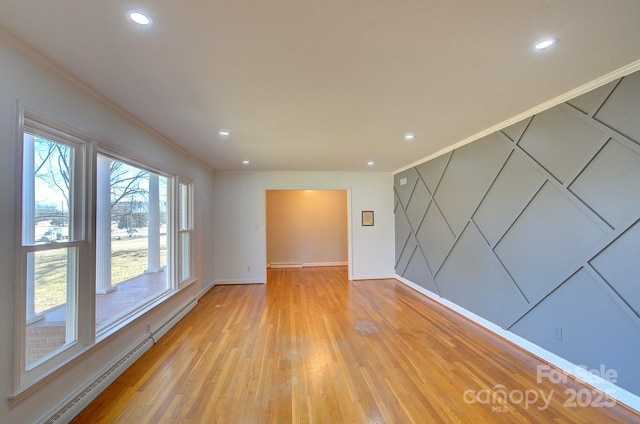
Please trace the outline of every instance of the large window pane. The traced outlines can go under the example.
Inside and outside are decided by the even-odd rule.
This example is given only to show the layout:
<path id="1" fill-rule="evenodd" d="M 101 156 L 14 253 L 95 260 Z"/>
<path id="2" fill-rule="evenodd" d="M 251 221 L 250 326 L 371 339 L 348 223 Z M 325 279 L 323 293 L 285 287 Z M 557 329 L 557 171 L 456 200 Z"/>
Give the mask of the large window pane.
<path id="1" fill-rule="evenodd" d="M 70 226 L 70 209 L 73 155 L 74 149 L 66 145 L 29 134 L 25 134 L 24 147 L 24 162 L 23 229 L 23 244 L 46 243 L 68 239 Z"/>
<path id="2" fill-rule="evenodd" d="M 98 160 L 97 187 L 97 219 L 96 328 L 100 330 L 128 315 L 168 290 L 168 275 L 166 267 L 168 179 L 163 176 L 123 162 L 99 155 Z"/>
<path id="3" fill-rule="evenodd" d="M 36 314 L 44 314 L 44 318 L 28 325 L 26 329 L 26 362 L 27 368 L 42 359 L 58 351 L 76 339 L 75 323 L 76 311 L 75 299 L 76 279 L 75 248 L 61 248 L 29 253 L 27 255 L 27 261 L 34 266 L 33 276 L 34 292 L 34 306 Z"/>
<path id="4" fill-rule="evenodd" d="M 58 352 L 76 340 L 77 330 L 76 324 L 77 252 L 75 247 L 66 247 L 72 232 L 73 210 L 74 164 L 76 149 L 70 145 L 28 133 L 23 136 L 22 243 L 25 261 L 24 275 L 25 293 L 25 344 L 24 348 L 25 368 L 29 369 Z M 59 247 L 51 246 L 60 243 Z"/>

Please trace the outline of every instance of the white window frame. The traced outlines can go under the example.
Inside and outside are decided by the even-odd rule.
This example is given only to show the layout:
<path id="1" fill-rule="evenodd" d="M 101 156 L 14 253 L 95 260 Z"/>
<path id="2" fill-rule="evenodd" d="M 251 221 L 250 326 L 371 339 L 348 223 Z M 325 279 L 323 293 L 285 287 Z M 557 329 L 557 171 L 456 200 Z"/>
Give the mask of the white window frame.
<path id="1" fill-rule="evenodd" d="M 193 183 L 169 172 L 141 157 L 113 147 L 108 143 L 51 118 L 31 107 L 27 107 L 19 101 L 17 109 L 16 154 L 16 226 L 14 232 L 15 255 L 14 260 L 15 277 L 14 286 L 14 349 L 12 393 L 8 397 L 12 405 L 22 401 L 83 357 L 96 346 L 175 294 L 182 288 L 195 281 L 194 272 L 194 258 Z M 167 178 L 167 260 L 168 290 L 143 304 L 96 334 L 95 317 L 96 279 L 96 248 L 97 162 L 98 154 L 106 156 Z M 56 247 L 74 247 L 76 251 L 76 328 L 75 341 L 38 362 L 27 370 L 25 357 L 26 349 L 26 257 L 29 252 L 49 250 Z M 73 203 L 73 238 L 51 245 L 23 245 L 23 151 L 25 130 L 29 133 L 74 147 L 75 151 L 74 166 Z M 178 198 L 179 182 L 188 184 L 189 236 L 189 254 L 190 278 L 179 283 L 177 257 L 179 231 L 178 212 L 179 203 Z"/>
<path id="2" fill-rule="evenodd" d="M 85 313 L 85 305 L 78 300 L 87 295 L 85 285 L 79 283 L 87 279 L 93 270 L 91 240 L 89 236 L 91 229 L 91 201 L 86 182 L 91 174 L 92 165 L 89 160 L 92 150 L 92 144 L 86 135 L 70 127 L 47 118 L 19 104 L 16 158 L 16 172 L 17 206 L 15 240 L 14 345 L 14 392 L 22 392 L 58 369 L 80 354 L 89 337 L 86 325 L 80 317 Z M 46 245 L 26 244 L 23 239 L 23 200 L 24 186 L 23 167 L 24 137 L 25 133 L 32 134 L 74 148 L 71 193 L 71 200 L 69 239 L 60 241 L 53 245 Z M 65 248 L 74 248 L 76 254 L 71 267 L 75 268 L 75 288 L 68 299 L 75 308 L 66 315 L 71 319 L 72 331 L 67 333 L 67 337 L 75 336 L 73 341 L 69 341 L 61 348 L 30 366 L 26 366 L 27 292 L 27 255 L 32 253 Z"/>
<path id="3" fill-rule="evenodd" d="M 177 200 L 175 203 L 176 207 L 176 211 L 175 215 L 176 219 L 176 235 L 175 262 L 176 266 L 175 279 L 178 283 L 178 287 L 182 288 L 196 281 L 194 273 L 194 256 L 193 252 L 194 246 L 194 190 L 192 181 L 182 178 L 177 178 L 175 190 Z M 187 261 L 189 268 L 189 272 L 187 278 L 182 278 L 182 258 L 179 256 L 182 251 L 180 248 L 183 234 L 188 234 L 189 238 L 188 245 L 189 256 Z M 187 203 L 183 204 L 180 194 L 180 185 L 186 185 Z M 182 224 L 180 221 L 183 206 L 187 208 L 185 215 L 187 219 L 187 224 L 186 228 L 182 228 Z"/>
<path id="4" fill-rule="evenodd" d="M 167 211 L 168 215 L 167 224 L 168 231 L 167 238 L 167 273 L 168 279 L 166 291 L 159 295 L 147 300 L 139 305 L 133 310 L 127 314 L 114 320 L 98 330 L 96 333 L 96 340 L 101 341 L 125 326 L 136 318 L 142 315 L 172 295 L 179 287 L 174 276 L 174 268 L 178 268 L 173 264 L 174 251 L 175 227 L 173 223 L 175 219 L 172 205 L 176 203 L 176 199 L 175 190 L 173 182 L 179 178 L 169 174 L 158 167 L 144 162 L 140 159 L 135 159 L 132 155 L 101 143 L 97 147 L 96 161 L 98 155 L 106 157 L 114 161 L 122 162 L 126 164 L 167 178 L 167 200 L 168 204 Z M 95 285 L 95 274 L 94 276 L 94 287 Z"/>

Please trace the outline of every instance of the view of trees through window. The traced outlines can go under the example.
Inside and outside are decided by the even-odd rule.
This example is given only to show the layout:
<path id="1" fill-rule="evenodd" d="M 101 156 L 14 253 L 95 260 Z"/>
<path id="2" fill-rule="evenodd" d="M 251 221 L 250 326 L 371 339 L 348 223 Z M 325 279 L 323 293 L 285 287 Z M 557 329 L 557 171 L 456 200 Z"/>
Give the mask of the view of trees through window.
<path id="1" fill-rule="evenodd" d="M 110 169 L 111 235 L 111 283 L 115 285 L 145 272 L 148 264 L 149 210 L 149 175 L 155 176 L 158 180 L 158 189 L 159 195 L 158 204 L 160 239 L 160 267 L 166 266 L 167 230 L 167 178 L 158 176 L 146 171 L 118 161 L 111 161 Z"/>
<path id="2" fill-rule="evenodd" d="M 32 221 L 33 229 L 33 240 L 30 235 L 23 241 L 27 244 L 38 244 L 69 239 L 70 196 L 72 149 L 68 146 L 34 136 L 33 144 L 34 152 L 34 174 L 35 216 Z M 48 309 L 61 305 L 66 302 L 67 270 L 67 252 L 63 249 L 55 249 L 33 254 L 38 260 L 34 261 L 36 281 L 35 290 L 35 312 L 40 313 Z"/>
<path id="3" fill-rule="evenodd" d="M 168 290 L 167 253 L 168 204 L 168 178 L 124 162 L 99 154 L 97 164 L 97 218 L 96 229 L 97 233 L 96 306 L 96 328 L 99 330 Z"/>
<path id="4" fill-rule="evenodd" d="M 77 207 L 73 206 L 83 199 L 74 199 L 77 149 L 72 145 L 35 135 L 25 133 L 23 155 L 23 218 L 22 243 L 26 248 L 26 316 L 27 326 L 26 365 L 34 364 L 76 339 L 77 284 L 87 284 L 78 280 L 78 244 L 86 235 L 74 234 Z M 168 290 L 167 249 L 169 180 L 166 176 L 102 155 L 98 155 L 97 183 L 96 262 L 96 329 L 101 330 Z"/>
<path id="5" fill-rule="evenodd" d="M 148 253 L 149 193 L 149 176 L 154 174 L 113 159 L 110 163 L 111 253 L 111 285 L 117 285 L 147 271 Z M 34 242 L 40 245 L 69 239 L 69 225 L 70 176 L 72 171 L 70 165 L 72 149 L 62 144 L 35 136 L 34 150 L 35 154 L 35 201 Z M 58 274 L 66 267 L 67 256 L 61 251 L 52 250 L 40 255 L 43 259 L 38 262 L 35 307 L 36 312 L 42 312 L 65 303 L 66 299 L 65 288 L 67 279 L 59 278 Z M 158 177 L 158 216 L 160 228 L 160 267 L 166 267 L 167 237 L 167 177 Z"/>
<path id="6" fill-rule="evenodd" d="M 72 146 L 29 134 L 24 134 L 23 163 L 22 244 L 26 249 L 26 319 L 28 324 L 35 324 L 27 328 L 27 347 L 25 361 L 28 366 L 69 344 L 76 339 L 76 316 L 77 246 L 70 242 L 78 239 L 80 235 L 73 234 L 73 217 L 74 201 L 73 196 L 76 149 Z M 50 325 L 41 325 L 47 312 L 50 316 Z"/>
<path id="7" fill-rule="evenodd" d="M 20 235 L 16 248 L 15 325 L 16 354 L 14 360 L 16 387 L 29 387 L 107 337 L 118 332 L 132 320 L 168 299 L 173 292 L 194 282 L 192 248 L 193 238 L 192 183 L 177 176 L 170 176 L 142 159 L 137 159 L 64 124 L 25 109 L 21 113 L 21 145 L 17 146 L 22 155 L 19 165 L 21 173 L 20 199 L 16 211 L 21 220 Z"/>

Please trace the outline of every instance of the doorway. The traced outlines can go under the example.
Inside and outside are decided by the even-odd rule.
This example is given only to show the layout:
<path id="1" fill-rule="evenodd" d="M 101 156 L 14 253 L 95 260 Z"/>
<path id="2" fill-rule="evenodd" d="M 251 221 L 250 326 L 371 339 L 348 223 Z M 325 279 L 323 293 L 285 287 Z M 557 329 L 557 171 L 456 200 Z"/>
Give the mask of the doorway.
<path id="1" fill-rule="evenodd" d="M 276 268 L 297 268 L 315 266 L 335 266 L 348 265 L 349 256 L 348 217 L 348 193 L 345 189 L 279 190 L 266 190 L 266 245 L 267 267 Z"/>

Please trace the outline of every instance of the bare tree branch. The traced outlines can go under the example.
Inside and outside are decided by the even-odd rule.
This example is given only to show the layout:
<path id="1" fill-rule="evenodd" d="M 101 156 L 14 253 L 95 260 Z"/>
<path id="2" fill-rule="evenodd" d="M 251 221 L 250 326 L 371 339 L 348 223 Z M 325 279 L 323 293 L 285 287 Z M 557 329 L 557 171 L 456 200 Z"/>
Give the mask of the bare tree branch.
<path id="1" fill-rule="evenodd" d="M 40 179 L 50 187 L 55 188 L 64 198 L 69 209 L 69 196 L 71 188 L 71 148 L 56 142 L 38 138 L 35 147 L 40 162 L 35 165 L 35 177 Z M 113 160 L 110 167 L 110 201 L 113 217 L 123 215 L 123 209 L 116 207 L 128 197 L 131 204 L 142 199 L 148 199 L 148 191 L 140 186 L 140 181 L 148 176 L 149 172 L 129 165 L 123 162 Z"/>

